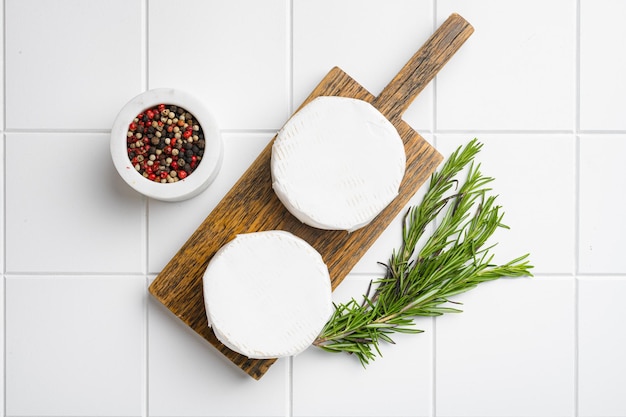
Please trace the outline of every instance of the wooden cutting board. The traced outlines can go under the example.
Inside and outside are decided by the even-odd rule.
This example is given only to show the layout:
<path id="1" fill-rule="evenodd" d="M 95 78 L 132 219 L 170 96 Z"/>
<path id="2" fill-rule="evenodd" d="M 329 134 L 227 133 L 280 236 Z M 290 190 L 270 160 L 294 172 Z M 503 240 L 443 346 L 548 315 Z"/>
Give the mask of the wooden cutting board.
<path id="1" fill-rule="evenodd" d="M 371 103 L 388 118 L 397 129 L 404 142 L 407 159 L 406 173 L 397 198 L 367 226 L 354 232 L 320 230 L 306 226 L 291 215 L 277 198 L 271 187 L 270 160 L 272 140 L 233 187 L 190 237 L 151 284 L 149 291 L 174 314 L 214 346 L 237 366 L 255 379 L 260 379 L 277 359 L 250 359 L 229 349 L 219 342 L 208 325 L 203 301 L 202 278 L 208 262 L 218 249 L 238 234 L 268 230 L 286 230 L 302 238 L 319 251 L 328 267 L 333 289 L 337 287 L 362 256 L 405 206 L 420 187 L 430 176 L 442 160 L 442 156 L 400 117 L 409 105 L 474 31 L 471 25 L 457 14 L 453 14 L 444 22 L 376 98 L 337 66 L 329 72 L 302 105 L 319 96 L 342 96 L 360 99 Z"/>

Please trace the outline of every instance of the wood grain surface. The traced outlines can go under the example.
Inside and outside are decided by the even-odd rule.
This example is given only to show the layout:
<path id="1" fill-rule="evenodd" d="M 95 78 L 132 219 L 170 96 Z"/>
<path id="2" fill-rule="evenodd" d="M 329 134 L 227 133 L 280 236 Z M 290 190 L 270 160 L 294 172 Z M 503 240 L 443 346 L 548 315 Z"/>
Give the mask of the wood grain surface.
<path id="1" fill-rule="evenodd" d="M 203 301 L 202 278 L 208 263 L 217 250 L 238 234 L 268 230 L 285 230 L 303 238 L 321 254 L 329 269 L 333 289 L 337 287 L 362 256 L 406 205 L 419 188 L 431 175 L 442 160 L 442 156 L 400 117 L 414 99 L 461 46 L 474 30 L 461 16 L 453 14 L 443 23 L 400 71 L 379 96 L 375 97 L 343 71 L 336 67 L 329 72 L 301 106 L 319 96 L 342 96 L 360 99 L 372 103 L 394 124 L 404 142 L 407 159 L 406 171 L 398 196 L 367 226 L 354 232 L 320 230 L 305 225 L 292 216 L 277 198 L 271 186 L 270 160 L 272 140 L 242 176 L 158 275 L 149 288 L 150 293 L 179 318 L 214 346 L 239 368 L 255 379 L 260 379 L 277 359 L 250 359 L 229 349 L 219 342 L 208 325 Z"/>

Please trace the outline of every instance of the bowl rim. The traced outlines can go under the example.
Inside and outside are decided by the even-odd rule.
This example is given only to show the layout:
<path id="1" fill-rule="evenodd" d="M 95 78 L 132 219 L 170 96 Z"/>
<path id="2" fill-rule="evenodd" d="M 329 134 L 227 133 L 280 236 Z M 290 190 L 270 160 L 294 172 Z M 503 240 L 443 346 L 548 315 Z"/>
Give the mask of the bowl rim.
<path id="1" fill-rule="evenodd" d="M 110 150 L 113 162 L 119 174 L 127 184 L 140 193 L 152 198 L 165 201 L 178 201 L 190 198 L 202 192 L 215 178 L 221 166 L 223 155 L 223 147 L 221 133 L 213 115 L 201 101 L 191 94 L 181 90 L 172 88 L 156 88 L 144 92 L 136 96 L 124 105 L 116 117 L 111 132 Z M 206 144 L 203 158 L 194 171 L 184 179 L 176 182 L 163 184 L 146 179 L 135 169 L 128 156 L 127 145 L 127 137 L 128 127 L 137 115 L 158 104 L 175 105 L 183 108 L 194 116 L 202 127 Z"/>

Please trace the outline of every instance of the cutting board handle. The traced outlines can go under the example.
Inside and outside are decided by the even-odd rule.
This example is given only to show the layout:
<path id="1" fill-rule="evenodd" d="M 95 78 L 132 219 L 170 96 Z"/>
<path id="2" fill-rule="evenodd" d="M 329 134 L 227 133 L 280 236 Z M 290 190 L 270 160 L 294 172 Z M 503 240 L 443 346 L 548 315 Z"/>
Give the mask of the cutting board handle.
<path id="1" fill-rule="evenodd" d="M 462 17 L 457 14 L 452 14 L 432 35 L 414 55 L 394 78 L 375 99 L 372 104 L 391 121 L 401 117 L 414 99 L 435 76 L 438 72 L 458 50 L 474 31 L 473 27 Z"/>

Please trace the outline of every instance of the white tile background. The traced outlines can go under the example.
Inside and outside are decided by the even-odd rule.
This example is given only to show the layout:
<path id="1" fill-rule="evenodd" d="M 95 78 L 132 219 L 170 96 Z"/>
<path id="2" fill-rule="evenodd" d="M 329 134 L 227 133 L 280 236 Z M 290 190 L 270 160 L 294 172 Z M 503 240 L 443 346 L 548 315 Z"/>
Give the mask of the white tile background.
<path id="1" fill-rule="evenodd" d="M 0 179 L 2 318 L 0 413 L 5 416 L 419 416 L 481 417 L 626 416 L 626 319 L 625 206 L 626 101 L 626 0 L 531 0 L 508 2 L 493 0 L 107 0 L 3 0 L 2 53 Z M 310 349 L 295 358 L 280 360 L 259 382 L 245 376 L 147 294 L 148 284 L 243 172 L 284 121 L 332 66 L 339 65 L 376 95 L 437 26 L 453 11 L 461 14 L 474 25 L 476 32 L 407 111 L 404 118 L 445 154 L 476 136 L 485 144 L 479 157 L 485 172 L 497 178 L 494 184 L 512 230 L 498 235 L 498 255 L 502 260 L 531 251 L 536 277 L 490 283 L 458 299 L 464 302 L 463 314 L 419 321 L 426 333 L 398 338 L 396 346 L 384 346 L 384 356 L 364 371 L 353 358 Z M 224 132 L 225 164 L 215 183 L 195 199 L 177 203 L 152 202 L 132 192 L 115 173 L 108 152 L 108 132 L 121 105 L 143 90 L 167 86 L 191 90 L 213 110 Z M 396 220 L 335 293 L 337 300 L 359 295 L 398 242 L 400 225 Z"/>

